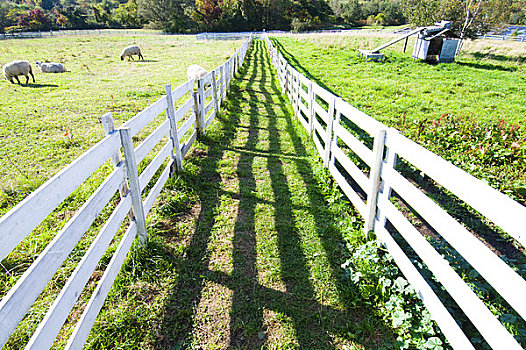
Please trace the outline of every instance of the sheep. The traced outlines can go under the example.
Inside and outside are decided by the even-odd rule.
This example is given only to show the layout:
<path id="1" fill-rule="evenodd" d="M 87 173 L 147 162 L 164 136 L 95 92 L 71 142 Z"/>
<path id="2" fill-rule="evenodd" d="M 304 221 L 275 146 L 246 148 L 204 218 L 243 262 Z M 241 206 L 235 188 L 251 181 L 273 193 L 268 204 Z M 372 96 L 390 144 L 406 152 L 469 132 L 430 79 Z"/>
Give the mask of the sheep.
<path id="1" fill-rule="evenodd" d="M 35 78 L 33 74 L 31 64 L 27 61 L 22 60 L 13 61 L 8 63 L 3 66 L 3 74 L 6 80 L 8 80 L 14 84 L 14 79 L 16 79 L 19 85 L 20 83 L 18 76 L 24 75 L 26 78 L 26 86 L 29 82 L 29 74 L 33 79 L 34 84 L 35 82 Z"/>
<path id="2" fill-rule="evenodd" d="M 200 78 L 201 78 L 207 74 L 209 72 L 200 66 L 195 64 L 190 66 L 189 66 L 187 70 L 187 75 L 189 80 L 196 80 Z"/>
<path id="3" fill-rule="evenodd" d="M 124 60 L 125 57 L 128 57 L 132 59 L 133 61 L 133 55 L 138 55 L 138 58 L 144 60 L 144 57 L 142 56 L 140 47 L 137 45 L 133 45 L 125 48 L 122 52 L 121 57 L 120 55 L 121 60 Z"/>
<path id="4" fill-rule="evenodd" d="M 67 71 L 62 63 L 52 63 L 37 61 L 36 64 L 40 69 L 42 73 L 62 73 Z"/>

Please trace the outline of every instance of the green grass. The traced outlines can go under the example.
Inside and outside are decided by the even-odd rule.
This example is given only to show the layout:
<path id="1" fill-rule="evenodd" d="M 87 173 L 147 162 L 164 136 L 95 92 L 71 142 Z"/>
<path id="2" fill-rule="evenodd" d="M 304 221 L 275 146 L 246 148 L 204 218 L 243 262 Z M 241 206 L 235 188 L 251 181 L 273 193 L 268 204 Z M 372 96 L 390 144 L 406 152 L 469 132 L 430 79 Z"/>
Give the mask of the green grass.
<path id="1" fill-rule="evenodd" d="M 359 59 L 354 47 L 371 48 L 390 38 L 352 36 L 346 37 L 316 35 L 277 38 L 284 56 L 295 68 L 375 118 L 398 129 L 407 136 L 522 203 L 526 203 L 526 152 L 524 115 L 526 104 L 522 93 L 526 87 L 524 59 L 515 54 L 509 45 L 497 43 L 489 48 L 490 43 L 467 43 L 465 51 L 454 64 L 430 65 L 416 61 L 401 53 L 401 43 L 392 51 L 387 51 L 387 61 L 383 63 L 366 63 Z M 402 159 L 398 166 L 399 170 L 430 197 L 495 252 L 522 277 L 526 277 L 526 257 L 524 248 L 501 230 L 446 190 L 432 181 Z M 455 270 L 522 345 L 526 344 L 526 324 L 506 303 L 441 236 L 435 235 L 413 209 L 395 198 L 393 200 L 416 227 L 447 260 Z M 488 347 L 466 317 L 439 284 L 435 283 L 429 272 L 423 269 L 423 273 L 447 307 L 453 310 L 458 323 L 473 341 L 476 348 Z M 349 260 L 351 276 L 357 271 L 373 280 L 379 275 L 389 275 L 384 271 L 378 271 L 374 264 L 363 273 L 361 260 L 373 260 L 368 253 L 355 255 Z M 418 266 L 423 262 L 397 233 L 392 234 Z M 391 309 L 392 303 L 380 303 L 380 309 Z M 357 281 L 364 287 L 368 283 Z M 372 285 L 382 285 L 380 280 Z"/>
<path id="2" fill-rule="evenodd" d="M 383 63 L 366 63 L 359 58 L 357 48 L 372 48 L 392 38 L 385 35 L 366 37 L 355 35 L 310 35 L 290 37 L 279 37 L 280 46 L 286 59 L 299 71 L 341 97 L 352 105 L 389 126 L 399 129 L 402 133 L 498 189 L 521 201 L 526 202 L 526 129 L 525 124 L 526 102 L 524 98 L 526 65 L 519 56 L 496 54 L 496 48 L 474 45 L 468 42 L 464 53 L 452 64 L 431 65 L 411 59 L 410 53 L 412 46 L 410 41 L 406 55 L 402 53 L 403 42 L 386 51 L 387 60 Z"/>
<path id="3" fill-rule="evenodd" d="M 150 243 L 144 248 L 135 247 L 120 273 L 90 336 L 86 348 L 153 349 L 220 348 L 249 349 L 391 349 L 404 345 L 429 347 L 444 341 L 418 298 L 383 251 L 361 233 L 363 224 L 326 172 L 308 135 L 296 120 L 286 97 L 282 94 L 263 42 L 256 41 L 233 85 L 229 96 L 215 122 L 186 158 L 183 172 L 168 182 L 149 220 Z M 0 293 L 4 294 L 111 168 L 108 164 L 77 191 L 4 261 Z M 16 348 L 25 343 L 92 239 L 98 227 L 109 214 L 113 202 L 85 236 L 53 279 L 5 348 Z M 119 95 L 122 107 L 134 103 L 147 105 L 162 95 L 164 79 L 150 86 L 151 74 L 160 79 L 166 75 L 163 69 L 176 54 L 172 53 L 158 62 L 116 62 L 124 67 L 148 67 L 126 80 L 134 96 Z M 63 347 L 120 238 L 119 233 L 104 257 L 55 342 L 56 349 Z M 225 59 L 187 37 L 177 39 L 195 51 L 186 57 L 184 68 L 198 56 L 211 61 L 207 68 L 213 68 Z M 21 175 L 5 193 L 4 211 L 29 190 Z M 83 129 L 94 134 L 78 147 L 79 151 L 103 136 L 96 121 L 84 120 Z M 45 171 L 52 174 L 60 167 L 65 151 L 51 147 L 55 159 Z M 149 49 L 161 56 L 166 52 L 166 42 L 176 37 L 153 36 L 159 45 Z M 130 118 L 136 111 L 115 107 L 119 122 Z M 219 47 L 215 52 L 230 55 L 231 42 L 213 42 Z M 29 167 L 31 155 L 24 155 L 17 164 Z M 36 79 L 66 79 L 67 75 L 50 77 L 39 74 Z M 108 83 L 101 95 L 118 92 Z M 185 69 L 180 67 L 178 79 L 183 82 Z M 135 87 L 131 80 L 142 81 L 145 85 Z M 24 103 L 10 105 L 27 111 Z M 22 150 L 27 140 L 20 139 L 18 148 Z M 76 105 L 93 108 L 89 101 Z M 64 38 L 67 42 L 89 38 Z M 18 117 L 31 127 L 31 120 Z M 0 87 L 13 87 L 4 81 Z M 130 39 L 114 37 L 117 42 Z M 160 63 L 155 70 L 148 65 Z M 140 97 L 151 89 L 151 95 Z"/>
<path id="4" fill-rule="evenodd" d="M 88 348 L 154 348 L 158 349 L 187 348 L 217 349 L 222 348 L 245 349 L 355 349 L 391 347 L 395 336 L 372 305 L 354 298 L 342 265 L 348 255 L 343 234 L 359 225 L 338 227 L 341 217 L 330 211 L 320 184 L 327 183 L 327 176 L 306 133 L 295 119 L 285 96 L 281 94 L 276 74 L 271 68 L 264 43 L 258 40 L 248 55 L 221 114 L 185 162 L 184 171 L 177 180 L 169 183 L 151 221 L 151 244 L 127 263 L 90 338 Z M 342 216 L 354 218 L 354 213 L 348 209 Z"/>
<path id="5" fill-rule="evenodd" d="M 146 248 L 135 247 L 120 273 L 89 338 L 87 348 L 151 349 L 186 348 L 282 349 L 286 348 L 339 349 L 392 348 L 396 337 L 390 322 L 378 311 L 373 298 L 359 298 L 359 287 L 350 285 L 346 268 L 340 267 L 352 253 L 346 244 L 351 238 L 362 243 L 361 222 L 343 200 L 336 200 L 339 210 L 335 210 L 328 200 L 339 193 L 331 183 L 307 134 L 294 117 L 285 96 L 281 94 L 276 74 L 271 67 L 264 43 L 258 40 L 250 53 L 218 118 L 185 160 L 184 171 L 169 181 L 149 221 L 150 242 Z M 1 291 L 3 296 L 112 167 L 107 163 L 43 223 L 2 262 Z M 9 341 L 5 349 L 14 349 L 27 342 L 46 310 L 89 245 L 101 224 L 118 200 L 117 195 L 70 255 Z M 63 347 L 122 235 L 120 231 L 101 261 L 55 342 L 54 349 Z"/>
<path id="6" fill-rule="evenodd" d="M 0 80 L 0 214 L 4 213 L 25 196 L 103 137 L 103 132 L 98 119 L 103 113 L 112 112 L 118 126 L 162 96 L 165 83 L 175 87 L 186 80 L 186 68 L 191 64 L 197 63 L 208 69 L 213 69 L 225 61 L 240 46 L 240 41 L 196 41 L 194 36 L 144 35 L 132 36 L 84 36 L 58 37 L 52 39 L 6 40 L 0 41 L 0 65 L 16 59 L 25 59 L 32 63 L 36 81 L 27 86 L 14 85 L 5 80 Z M 42 74 L 33 62 L 38 60 L 64 63 L 68 72 L 63 74 Z M 129 44 L 140 44 L 145 61 L 120 61 L 120 51 Z"/>

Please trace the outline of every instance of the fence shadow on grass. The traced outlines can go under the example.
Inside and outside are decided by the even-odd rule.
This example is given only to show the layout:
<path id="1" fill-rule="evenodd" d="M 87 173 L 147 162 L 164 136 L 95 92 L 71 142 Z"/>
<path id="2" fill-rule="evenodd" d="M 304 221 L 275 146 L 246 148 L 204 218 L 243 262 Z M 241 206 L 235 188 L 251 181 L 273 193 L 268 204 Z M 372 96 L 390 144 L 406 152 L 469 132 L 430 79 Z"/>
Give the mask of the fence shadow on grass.
<path id="1" fill-rule="evenodd" d="M 467 67 L 484 70 L 488 70 L 495 71 L 495 70 L 502 71 L 513 72 L 517 71 L 517 67 L 513 66 L 504 66 L 496 64 L 480 62 L 467 62 L 457 61 L 456 64 L 462 66 Z"/>
<path id="2" fill-rule="evenodd" d="M 164 316 L 155 348 L 162 349 L 178 347 L 184 348 L 190 344 L 197 311 L 205 283 L 209 281 L 227 288 L 233 293 L 231 308 L 224 311 L 222 317 L 229 320 L 228 348 L 258 349 L 270 341 L 271 331 L 263 310 L 285 315 L 292 322 L 294 336 L 300 348 L 311 349 L 334 349 L 337 337 L 351 343 L 348 335 L 367 329 L 370 333 L 360 336 L 360 342 L 374 348 L 393 338 L 392 331 L 385 327 L 375 311 L 354 303 L 350 300 L 341 264 L 348 253 L 343 251 L 343 240 L 338 232 L 330 227 L 330 217 L 308 159 L 309 155 L 302 142 L 286 100 L 281 94 L 276 75 L 270 72 L 271 66 L 264 42 L 256 41 L 247 55 L 246 63 L 239 73 L 242 78 L 232 84 L 232 98 L 228 101 L 226 111 L 217 117 L 220 122 L 219 137 L 205 136 L 202 141 L 209 146 L 208 154 L 200 160 L 201 172 L 198 179 L 186 179 L 194 184 L 200 205 L 199 218 L 183 259 L 177 263 L 176 270 L 179 275 L 171 290 L 165 306 Z M 340 302 L 338 308 L 318 298 L 311 276 L 313 258 L 306 255 L 297 223 L 301 218 L 294 212 L 301 209 L 313 218 L 315 229 L 312 236 L 321 242 L 321 253 L 327 256 L 331 279 L 336 287 L 337 298 Z M 238 201 L 238 213 L 234 224 L 233 251 L 233 269 L 231 273 L 209 269 L 211 230 L 222 214 L 219 208 L 220 197 L 225 194 Z M 257 264 L 259 244 L 257 208 L 259 204 L 272 205 L 276 245 L 279 253 L 280 277 L 285 290 L 270 288 L 261 283 Z M 228 149 L 239 154 L 236 171 L 239 182 L 239 194 L 221 189 L 220 162 Z M 293 198 L 294 193 L 288 178 L 290 171 L 300 175 L 298 180 L 304 183 L 308 206 L 295 205 Z M 268 182 L 272 201 L 258 198 L 258 178 Z M 245 128 L 246 139 L 243 147 L 231 146 L 239 128 Z M 253 170 L 256 158 L 266 160 L 268 177 Z M 260 150 L 261 143 L 268 143 L 268 150 Z M 247 95 L 246 102 L 241 98 Z"/>

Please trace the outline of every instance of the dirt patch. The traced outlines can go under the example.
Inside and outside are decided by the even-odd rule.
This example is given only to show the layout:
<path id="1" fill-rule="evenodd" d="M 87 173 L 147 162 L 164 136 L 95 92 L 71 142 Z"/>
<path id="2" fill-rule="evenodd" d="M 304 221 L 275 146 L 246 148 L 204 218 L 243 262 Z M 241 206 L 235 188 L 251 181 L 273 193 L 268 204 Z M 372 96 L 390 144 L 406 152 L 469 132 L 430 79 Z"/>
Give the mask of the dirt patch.
<path id="1" fill-rule="evenodd" d="M 201 349 L 228 349 L 230 342 L 230 319 L 229 312 L 232 305 L 233 291 L 219 284 L 207 281 L 202 291 L 201 299 L 197 309 L 194 324 L 194 343 L 198 343 Z"/>
<path id="2" fill-rule="evenodd" d="M 272 310 L 264 309 L 263 311 L 265 334 L 266 339 L 268 344 L 276 344 L 283 343 L 283 339 L 290 337 L 290 328 L 292 324 L 291 320 L 285 320 L 286 318 Z M 299 347 L 299 344 L 296 338 L 292 338 L 287 340 L 288 344 L 295 347 Z M 286 323 L 282 321 L 290 321 Z"/>
<path id="3" fill-rule="evenodd" d="M 195 147 L 196 148 L 192 148 L 187 156 L 187 157 L 192 158 L 204 158 L 208 157 L 208 151 Z"/>
<path id="4" fill-rule="evenodd" d="M 167 238 L 169 243 L 181 243 L 181 239 L 188 241 L 191 239 L 191 236 L 181 237 L 178 230 L 178 227 L 192 225 L 197 219 L 201 210 L 201 206 L 199 202 L 195 202 L 189 210 L 181 214 L 171 218 L 163 219 L 159 219 L 155 222 L 156 234 Z"/>

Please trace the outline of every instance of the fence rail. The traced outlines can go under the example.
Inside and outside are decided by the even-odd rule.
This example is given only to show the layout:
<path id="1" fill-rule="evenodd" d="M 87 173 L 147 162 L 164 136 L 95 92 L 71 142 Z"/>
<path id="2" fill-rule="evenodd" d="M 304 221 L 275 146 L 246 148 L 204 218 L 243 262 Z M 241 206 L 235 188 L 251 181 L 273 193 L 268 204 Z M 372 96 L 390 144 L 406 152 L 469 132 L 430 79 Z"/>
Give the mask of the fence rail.
<path id="1" fill-rule="evenodd" d="M 253 39 L 250 35 L 237 51 L 225 63 L 197 81 L 197 91 L 194 93 L 194 81 L 190 80 L 172 90 L 171 85 L 166 85 L 166 95 L 139 113 L 119 128 L 114 128 L 111 114 L 106 114 L 102 119 L 106 137 L 49 180 L 0 219 L 0 261 L 10 254 L 39 224 L 85 181 L 111 158 L 114 168 L 111 173 L 60 231 L 2 299 L 0 303 L 0 348 L 4 345 L 71 252 L 116 193 L 120 193 L 120 200 L 80 261 L 27 344 L 25 349 L 37 349 L 50 348 L 92 274 L 127 215 L 132 219 L 119 245 L 82 314 L 67 344 L 66 349 L 80 349 L 84 344 L 117 275 L 136 237 L 144 244 L 147 240 L 146 223 L 145 219 L 170 175 L 176 171 L 182 169 L 183 159 L 198 136 L 202 135 L 215 118 L 234 74 L 242 64 Z M 136 148 L 131 138 L 149 125 L 154 119 L 165 112 L 166 120 L 145 138 Z M 137 166 L 156 146 L 159 150 L 140 175 Z M 163 169 L 147 195 L 142 194 L 160 169 Z M 123 149 L 124 158 L 120 157 Z"/>
<path id="2" fill-rule="evenodd" d="M 508 197 L 400 134 L 397 130 L 387 127 L 308 79 L 290 65 L 269 38 L 264 35 L 272 61 L 277 71 L 282 89 L 288 95 L 296 115 L 302 124 L 309 132 L 324 163 L 342 190 L 365 220 L 365 231 L 374 231 L 381 242 L 386 247 L 405 276 L 414 288 L 451 344 L 456 349 L 475 349 L 470 340 L 458 325 L 451 313 L 408 257 L 393 234 L 398 232 L 463 311 L 491 347 L 495 349 L 523 349 L 516 340 L 445 259 L 408 219 L 395 203 L 393 193 L 429 225 L 491 285 L 522 318 L 526 320 L 526 281 L 446 211 L 395 168 L 399 159 L 410 166 L 417 169 L 514 238 L 518 244 L 526 248 L 526 208 Z"/>

